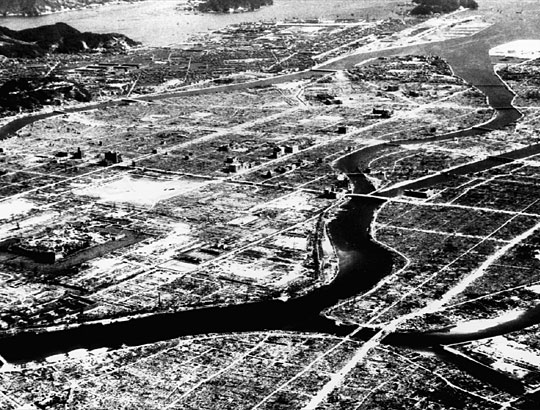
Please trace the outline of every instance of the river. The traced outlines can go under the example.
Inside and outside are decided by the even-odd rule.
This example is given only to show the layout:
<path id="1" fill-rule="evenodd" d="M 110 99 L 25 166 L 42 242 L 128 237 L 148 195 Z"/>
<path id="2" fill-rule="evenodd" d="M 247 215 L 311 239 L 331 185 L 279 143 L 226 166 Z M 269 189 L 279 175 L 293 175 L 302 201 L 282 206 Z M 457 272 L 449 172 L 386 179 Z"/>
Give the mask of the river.
<path id="1" fill-rule="evenodd" d="M 369 232 L 374 213 L 384 201 L 379 199 L 356 197 L 347 202 L 327 227 L 340 258 L 339 271 L 334 281 L 303 296 L 286 301 L 276 300 L 249 303 L 225 307 L 201 308 L 182 312 L 157 314 L 146 317 L 106 324 L 88 324 L 74 328 L 43 333 L 25 332 L 0 340 L 0 353 L 7 361 L 25 361 L 39 359 L 61 352 L 66 352 L 79 348 L 118 347 L 122 345 L 138 345 L 188 335 L 204 333 L 222 333 L 269 330 L 273 329 L 323 332 L 341 335 L 351 332 L 355 326 L 339 325 L 319 313 L 342 300 L 362 293 L 371 288 L 392 271 L 393 254 L 372 239 Z M 492 47 L 517 37 L 512 17 L 500 23 L 467 40 L 454 40 L 406 49 L 389 50 L 376 55 L 389 55 L 415 52 L 437 53 L 448 59 L 456 73 L 485 92 L 491 106 L 497 110 L 497 115 L 491 122 L 481 127 L 433 137 L 433 141 L 464 137 L 484 133 L 490 129 L 501 128 L 519 119 L 521 115 L 512 105 L 513 95 L 494 73 L 487 52 Z M 387 337 L 384 342 L 398 345 L 423 346 L 471 340 L 521 329 L 540 321 L 540 308 L 535 308 L 521 317 L 490 329 L 487 333 L 477 332 L 454 334 L 444 331 L 396 333 Z M 334 167 L 348 174 L 354 183 L 356 194 L 367 194 L 374 189 L 364 177 L 357 173 L 358 164 L 378 154 L 386 145 L 377 146 L 355 152 L 337 162 Z M 372 53 L 349 57 L 332 65 L 342 67 L 354 65 L 373 57 Z M 461 171 L 468 172 L 498 165 L 498 161 L 483 160 L 469 165 Z M 531 14 L 525 29 L 536 34 L 540 29 L 538 14 Z M 539 151 L 540 145 L 512 153 L 514 158 L 522 158 Z M 422 188 L 440 183 L 440 176 L 422 182 Z M 373 329 L 366 329 L 354 337 L 367 338 L 373 334 Z M 387 190 L 386 196 L 399 195 L 397 191 Z"/>
<path id="2" fill-rule="evenodd" d="M 124 345 L 138 345 L 188 335 L 207 333 L 223 333 L 270 330 L 274 329 L 323 332 L 339 335 L 349 334 L 355 326 L 343 325 L 339 326 L 331 320 L 319 314 L 339 301 L 362 293 L 371 288 L 392 271 L 393 254 L 372 239 L 369 232 L 374 213 L 384 201 L 379 199 L 356 197 L 347 202 L 327 226 L 340 259 L 338 276 L 330 284 L 316 289 L 304 296 L 285 301 L 275 300 L 249 303 L 225 307 L 211 307 L 172 313 L 153 314 L 147 317 L 105 324 L 89 324 L 74 328 L 43 333 L 26 332 L 0 340 L 0 352 L 7 361 L 16 362 L 34 360 L 80 348 L 93 349 L 103 347 L 115 348 Z M 373 186 L 361 175 L 357 173 L 358 164 L 378 154 L 387 144 L 383 144 L 348 155 L 334 165 L 350 176 L 354 183 L 356 194 L 364 194 L 374 191 Z M 401 333 L 390 335 L 385 342 L 397 345 L 413 345 L 424 346 L 435 342 L 455 341 L 455 337 L 444 332 L 416 333 Z M 484 160 L 472 165 L 467 165 L 467 172 L 473 167 L 484 169 L 499 165 L 498 161 L 488 162 Z M 528 321 L 516 321 L 510 326 L 500 326 L 496 330 L 516 329 L 532 323 L 529 317 Z M 354 336 L 358 338 L 367 338 L 373 335 L 373 329 L 365 329 Z M 460 335 L 460 340 L 470 340 L 483 336 L 471 333 Z M 424 181 L 422 188 L 440 182 L 438 177 Z M 452 133 L 452 139 L 470 135 L 467 130 L 460 135 Z M 520 151 L 515 157 L 528 156 L 530 152 Z M 449 139 L 448 134 L 437 136 L 439 140 Z M 398 196 L 397 192 L 386 192 L 387 196 Z M 501 107 L 504 112 L 512 107 Z M 484 128 L 478 132 L 488 132 Z"/>

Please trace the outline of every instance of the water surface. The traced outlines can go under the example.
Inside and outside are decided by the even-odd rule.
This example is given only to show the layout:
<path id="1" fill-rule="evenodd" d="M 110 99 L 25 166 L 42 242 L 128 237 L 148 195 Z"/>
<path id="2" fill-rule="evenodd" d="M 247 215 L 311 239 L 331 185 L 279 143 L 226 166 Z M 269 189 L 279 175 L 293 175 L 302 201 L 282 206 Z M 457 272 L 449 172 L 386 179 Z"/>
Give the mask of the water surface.
<path id="1" fill-rule="evenodd" d="M 38 17 L 14 17 L 0 18 L 0 25 L 17 30 L 60 22 L 64 22 L 82 31 L 90 31 L 98 33 L 115 32 L 123 34 L 148 46 L 168 46 L 185 42 L 194 34 L 221 29 L 229 25 L 245 22 L 266 21 L 280 21 L 297 17 L 305 19 L 314 18 L 330 19 L 351 17 L 369 19 L 376 19 L 394 14 L 395 6 L 398 2 L 394 0 L 274 0 L 273 6 L 266 6 L 254 12 L 231 14 L 195 14 L 178 10 L 178 6 L 184 0 L 146 0 L 139 3 L 107 5 L 102 7 L 57 13 Z"/>

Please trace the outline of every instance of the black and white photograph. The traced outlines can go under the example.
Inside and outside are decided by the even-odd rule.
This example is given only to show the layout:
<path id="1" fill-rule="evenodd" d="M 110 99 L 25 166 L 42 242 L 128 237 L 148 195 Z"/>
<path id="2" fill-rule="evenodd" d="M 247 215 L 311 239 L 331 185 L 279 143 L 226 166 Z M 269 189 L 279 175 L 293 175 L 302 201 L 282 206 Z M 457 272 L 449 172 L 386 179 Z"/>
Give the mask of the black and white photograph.
<path id="1" fill-rule="evenodd" d="M 0 0 L 0 410 L 540 410 L 540 0 Z"/>

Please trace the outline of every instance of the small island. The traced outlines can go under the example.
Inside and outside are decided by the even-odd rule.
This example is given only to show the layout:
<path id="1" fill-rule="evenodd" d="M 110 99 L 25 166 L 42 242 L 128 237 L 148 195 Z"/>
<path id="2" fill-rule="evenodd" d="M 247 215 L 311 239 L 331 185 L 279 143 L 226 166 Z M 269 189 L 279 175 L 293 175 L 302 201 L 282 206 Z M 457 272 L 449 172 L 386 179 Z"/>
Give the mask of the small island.
<path id="1" fill-rule="evenodd" d="M 200 12 L 208 12 L 225 13 L 243 11 L 253 11 L 260 8 L 261 6 L 272 5 L 274 0 L 205 0 L 200 2 L 197 7 Z"/>
<path id="2" fill-rule="evenodd" d="M 457 10 L 461 7 L 472 9 L 477 9 L 478 5 L 475 0 L 413 0 L 413 3 L 419 4 L 411 11 L 411 15 L 428 15 L 436 13 L 447 13 L 452 12 Z"/>

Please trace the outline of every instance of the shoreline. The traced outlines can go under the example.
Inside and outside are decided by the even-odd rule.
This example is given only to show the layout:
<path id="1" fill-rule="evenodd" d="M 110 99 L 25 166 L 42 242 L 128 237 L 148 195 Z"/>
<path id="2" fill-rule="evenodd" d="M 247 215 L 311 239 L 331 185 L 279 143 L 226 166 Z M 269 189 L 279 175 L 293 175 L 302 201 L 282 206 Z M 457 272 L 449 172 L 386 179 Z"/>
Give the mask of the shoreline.
<path id="1" fill-rule="evenodd" d="M 98 9 L 103 8 L 109 6 L 115 6 L 127 4 L 133 4 L 146 1 L 147 0 L 112 0 L 101 3 L 93 3 L 86 5 L 82 5 L 79 7 L 72 7 L 74 8 L 65 7 L 55 10 L 41 12 L 35 15 L 30 15 L 22 13 L 17 13 L 19 14 L 9 12 L 5 13 L 0 12 L 0 18 L 37 18 L 60 14 L 63 13 L 85 10 Z"/>
<path id="2" fill-rule="evenodd" d="M 45 14 L 35 17 L 12 16 L 0 18 L 0 25 L 13 30 L 21 30 L 63 22 L 83 32 L 106 33 L 117 32 L 144 44 L 149 47 L 173 47 L 180 43 L 189 42 L 192 37 L 204 36 L 212 32 L 221 30 L 228 26 L 244 23 L 253 23 L 287 21 L 295 18 L 332 20 L 351 17 L 354 12 L 354 18 L 362 20 L 368 16 L 372 19 L 380 20 L 391 16 L 396 17 L 393 11 L 397 4 L 397 0 L 384 0 L 385 4 L 389 5 L 390 11 L 383 12 L 373 5 L 374 0 L 364 0 L 360 6 L 353 7 L 349 0 L 337 0 L 329 4 L 319 0 L 304 0 L 306 6 L 300 10 L 294 0 L 275 0 L 273 7 L 262 7 L 252 12 L 240 13 L 203 13 L 181 10 L 188 0 L 159 0 L 115 1 L 100 6 Z"/>
<path id="3" fill-rule="evenodd" d="M 267 4 L 262 4 L 258 7 L 251 8 L 253 9 L 240 6 L 233 8 L 229 8 L 228 11 L 220 11 L 212 10 L 202 11 L 198 8 L 207 1 L 204 0 L 183 0 L 186 2 L 178 5 L 176 9 L 183 12 L 189 12 L 195 14 L 202 15 L 206 14 L 221 15 L 245 13 L 254 12 L 259 10 L 264 7 L 274 5 L 273 0 L 268 0 L 271 2 Z"/>

